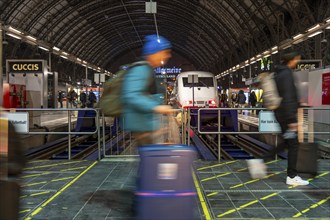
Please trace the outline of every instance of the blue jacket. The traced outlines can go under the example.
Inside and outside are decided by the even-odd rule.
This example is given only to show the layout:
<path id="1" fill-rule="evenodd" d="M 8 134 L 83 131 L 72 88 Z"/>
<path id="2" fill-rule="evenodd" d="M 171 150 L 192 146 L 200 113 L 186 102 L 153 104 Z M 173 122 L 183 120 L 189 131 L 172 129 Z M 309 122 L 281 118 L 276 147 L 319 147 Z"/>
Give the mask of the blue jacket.
<path id="1" fill-rule="evenodd" d="M 152 85 L 155 81 L 153 77 L 153 70 L 150 66 L 146 65 L 140 65 L 132 68 L 128 70 L 124 77 L 122 89 L 122 97 L 123 109 L 122 122 L 124 129 L 135 132 L 139 132 L 154 131 L 159 128 L 159 115 L 153 112 L 153 108 L 161 104 L 160 95 L 158 94 L 150 94 L 150 88 L 156 85 Z"/>

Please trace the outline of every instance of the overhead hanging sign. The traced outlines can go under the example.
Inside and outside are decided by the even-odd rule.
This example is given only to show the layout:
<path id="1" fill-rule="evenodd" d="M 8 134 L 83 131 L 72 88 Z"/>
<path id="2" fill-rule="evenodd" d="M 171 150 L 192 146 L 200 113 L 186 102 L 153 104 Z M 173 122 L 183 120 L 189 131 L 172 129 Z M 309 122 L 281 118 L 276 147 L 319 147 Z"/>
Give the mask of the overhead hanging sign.
<path id="1" fill-rule="evenodd" d="M 11 73 L 43 73 L 44 68 L 43 65 L 44 62 L 41 60 L 7 60 L 7 64 L 8 72 Z"/>
<path id="2" fill-rule="evenodd" d="M 101 83 L 104 82 L 105 82 L 105 74 L 103 73 L 104 74 L 100 73 L 95 73 L 94 76 L 94 82 L 98 84 L 101 82 Z"/>

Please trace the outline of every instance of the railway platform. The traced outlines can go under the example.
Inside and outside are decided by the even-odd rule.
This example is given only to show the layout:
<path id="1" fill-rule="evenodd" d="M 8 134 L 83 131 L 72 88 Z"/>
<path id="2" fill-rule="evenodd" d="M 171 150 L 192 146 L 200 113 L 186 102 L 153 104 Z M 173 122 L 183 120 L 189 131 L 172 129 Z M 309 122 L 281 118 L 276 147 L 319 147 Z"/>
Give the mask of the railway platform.
<path id="1" fill-rule="evenodd" d="M 215 162 L 196 160 L 194 164 L 195 187 L 197 192 L 195 214 L 197 219 L 278 219 L 282 218 L 327 219 L 330 215 L 330 160 L 319 160 L 318 175 L 309 179 L 311 185 L 305 186 L 289 186 L 285 184 L 286 169 L 286 160 L 276 160 L 268 162 L 268 174 L 265 178 L 252 180 L 249 175 L 245 160 L 239 160 Z M 29 162 L 21 178 L 22 184 L 20 219 L 111 219 L 115 220 L 126 219 L 133 219 L 132 205 L 134 195 L 136 174 L 139 161 L 136 157 L 104 159 L 98 162 L 94 161 L 54 161 L 46 160 Z"/>

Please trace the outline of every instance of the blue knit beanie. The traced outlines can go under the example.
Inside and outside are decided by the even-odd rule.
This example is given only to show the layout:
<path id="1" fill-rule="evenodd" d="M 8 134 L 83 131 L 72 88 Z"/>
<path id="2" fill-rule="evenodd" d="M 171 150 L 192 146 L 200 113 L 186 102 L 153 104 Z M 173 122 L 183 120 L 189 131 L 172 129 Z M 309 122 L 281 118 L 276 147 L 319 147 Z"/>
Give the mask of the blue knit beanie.
<path id="1" fill-rule="evenodd" d="M 170 42 L 165 38 L 161 36 L 157 37 L 157 35 L 149 35 L 145 37 L 145 43 L 142 50 L 142 55 L 144 56 L 156 53 L 163 50 L 170 49 L 172 46 Z"/>

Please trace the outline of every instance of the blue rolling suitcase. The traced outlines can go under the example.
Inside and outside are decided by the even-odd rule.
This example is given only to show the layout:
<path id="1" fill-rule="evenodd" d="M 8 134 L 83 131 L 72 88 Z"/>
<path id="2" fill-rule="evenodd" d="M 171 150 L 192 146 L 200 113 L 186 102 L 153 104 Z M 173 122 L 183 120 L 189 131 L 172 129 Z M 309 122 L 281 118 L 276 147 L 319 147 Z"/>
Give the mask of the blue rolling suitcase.
<path id="1" fill-rule="evenodd" d="M 146 145 L 139 148 L 140 158 L 141 158 L 139 170 L 139 179 L 136 194 L 137 204 L 137 219 L 142 220 L 150 219 L 151 220 L 169 220 L 173 219 L 178 220 L 188 220 L 195 219 L 194 215 L 194 211 L 196 200 L 196 192 L 192 175 L 192 163 L 196 156 L 196 152 L 192 148 L 185 145 L 164 145 L 158 144 L 156 145 Z"/>

